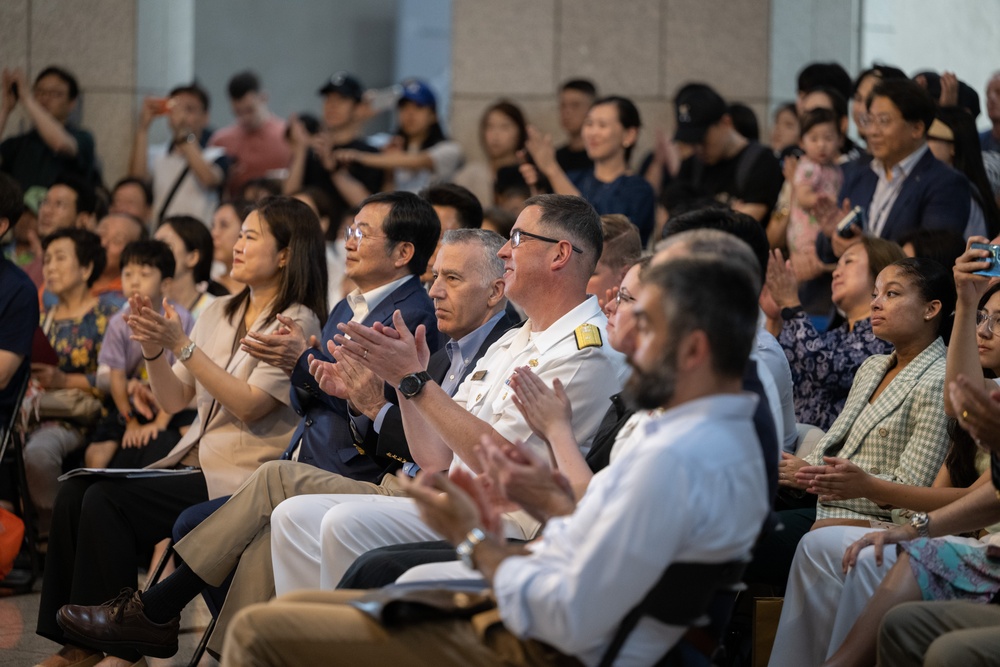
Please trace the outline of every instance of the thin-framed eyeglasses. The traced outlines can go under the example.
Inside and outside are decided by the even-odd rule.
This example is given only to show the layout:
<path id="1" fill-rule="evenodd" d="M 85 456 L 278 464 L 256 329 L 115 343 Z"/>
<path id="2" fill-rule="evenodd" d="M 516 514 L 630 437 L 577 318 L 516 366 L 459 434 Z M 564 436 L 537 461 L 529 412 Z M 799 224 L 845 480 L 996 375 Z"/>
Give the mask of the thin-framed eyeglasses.
<path id="1" fill-rule="evenodd" d="M 360 244 L 361 240 L 365 238 L 386 238 L 385 236 L 375 235 L 369 232 L 363 230 L 357 225 L 352 225 L 345 228 L 344 233 L 345 242 L 350 242 L 353 240 Z"/>
<path id="2" fill-rule="evenodd" d="M 881 114 L 875 115 L 868 113 L 864 113 L 858 119 L 858 125 L 862 128 L 876 127 L 883 130 L 889 127 L 896 120 L 891 116 L 887 114 Z"/>
<path id="3" fill-rule="evenodd" d="M 626 288 L 621 287 L 617 293 L 615 299 L 616 307 L 620 307 L 623 302 L 628 303 L 634 303 L 638 300 L 634 296 L 630 294 Z"/>
<path id="4" fill-rule="evenodd" d="M 984 323 L 988 331 L 994 335 L 1000 335 L 1000 313 L 990 314 L 984 310 L 978 310 L 976 314 L 976 320 L 977 328 L 982 327 Z"/>
<path id="5" fill-rule="evenodd" d="M 555 244 L 562 242 L 561 240 L 532 233 L 524 231 L 520 229 L 514 229 L 511 233 L 510 238 L 511 248 L 517 248 L 523 240 L 523 237 L 527 237 Z M 572 251 L 583 254 L 583 251 L 571 243 Z"/>

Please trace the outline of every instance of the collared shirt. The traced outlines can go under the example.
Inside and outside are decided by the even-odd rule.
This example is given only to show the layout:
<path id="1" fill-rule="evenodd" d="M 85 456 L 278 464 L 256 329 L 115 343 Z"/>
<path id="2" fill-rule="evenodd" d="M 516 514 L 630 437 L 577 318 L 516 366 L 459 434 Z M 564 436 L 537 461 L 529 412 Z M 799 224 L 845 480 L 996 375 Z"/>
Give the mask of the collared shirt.
<path id="1" fill-rule="evenodd" d="M 380 305 L 382 301 L 409 279 L 413 276 L 411 274 L 363 293 L 357 287 L 345 297 L 352 309 L 353 315 L 350 321 L 355 322 L 362 322 L 372 310 Z M 301 446 L 301 437 L 299 442 L 292 453 L 290 459 L 297 462 Z M 367 422 L 363 423 L 367 429 Z M 360 416 L 367 420 L 367 417 Z"/>
<path id="2" fill-rule="evenodd" d="M 596 665 L 623 617 L 640 601 L 661 576 L 666 564 L 677 562 L 720 563 L 748 555 L 769 508 L 765 466 L 753 423 L 757 397 L 744 393 L 712 396 L 684 403 L 637 427 L 624 455 L 618 454 L 609 466 L 594 476 L 572 515 L 550 520 L 529 555 L 508 557 L 499 565 L 493 581 L 499 610 L 505 626 L 519 637 L 535 638 L 579 659 L 586 665 Z M 644 618 L 630 635 L 616 661 L 616 665 L 652 665 L 686 630 Z"/>
<path id="3" fill-rule="evenodd" d="M 409 279 L 412 275 L 407 275 L 396 280 L 362 293 L 359 288 L 355 288 L 346 298 L 353 311 L 352 322 L 362 322 L 372 310 L 377 307 L 385 298 Z"/>
<path id="4" fill-rule="evenodd" d="M 527 365 L 550 387 L 554 378 L 560 378 L 573 408 L 572 426 L 583 455 L 588 451 L 592 440 L 610 404 L 610 396 L 620 391 L 630 372 L 623 355 L 608 346 L 605 328 L 607 320 L 594 296 L 590 296 L 543 331 L 534 331 L 530 319 L 519 328 L 510 331 L 491 346 L 456 392 L 454 399 L 472 414 L 489 424 L 508 441 L 520 440 L 545 459 L 549 457 L 545 443 L 535 434 L 513 402 L 509 381 L 516 368 Z M 456 455 L 451 466 L 466 466 Z M 588 337 L 587 332 L 598 335 Z"/>
<path id="5" fill-rule="evenodd" d="M 881 236 L 889 214 L 898 196 L 904 181 L 917 163 L 929 148 L 925 142 L 918 149 L 900 161 L 887 173 L 881 161 L 876 159 L 871 162 L 871 169 L 879 178 L 868 211 L 868 231 L 875 236 Z"/>

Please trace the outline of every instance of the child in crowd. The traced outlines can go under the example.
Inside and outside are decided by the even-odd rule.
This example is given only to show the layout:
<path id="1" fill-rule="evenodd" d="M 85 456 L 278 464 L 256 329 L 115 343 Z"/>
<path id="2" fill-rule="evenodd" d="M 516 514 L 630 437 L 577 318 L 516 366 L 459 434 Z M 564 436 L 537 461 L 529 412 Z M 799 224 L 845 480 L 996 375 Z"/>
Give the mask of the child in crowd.
<path id="1" fill-rule="evenodd" d="M 793 269 L 800 284 L 817 278 L 829 270 L 817 257 L 815 244 L 820 225 L 818 212 L 835 204 L 843 179 L 841 169 L 836 163 L 844 137 L 840 131 L 835 112 L 829 109 L 816 108 L 802 114 L 800 146 L 804 154 L 799 160 L 794 176 L 791 212 L 787 233 L 787 246 Z"/>
<path id="2" fill-rule="evenodd" d="M 149 383 L 139 343 L 131 340 L 129 328 L 125 320 L 129 312 L 127 304 L 119 316 L 113 318 L 109 323 L 98 360 L 98 385 L 110 393 L 112 404 L 108 406 L 108 414 L 101 419 L 85 452 L 86 467 L 103 468 L 109 465 L 119 448 L 137 448 L 146 446 L 168 427 L 173 415 L 162 410 L 155 414 L 144 415 L 135 409 L 130 398 L 137 385 Z M 136 294 L 147 297 L 155 304 L 161 304 L 175 272 L 175 260 L 171 248 L 161 240 L 133 242 L 126 246 L 121 255 L 123 292 L 129 296 Z M 190 313 L 178 304 L 170 303 L 178 314 L 185 332 L 189 333 L 193 323 Z"/>

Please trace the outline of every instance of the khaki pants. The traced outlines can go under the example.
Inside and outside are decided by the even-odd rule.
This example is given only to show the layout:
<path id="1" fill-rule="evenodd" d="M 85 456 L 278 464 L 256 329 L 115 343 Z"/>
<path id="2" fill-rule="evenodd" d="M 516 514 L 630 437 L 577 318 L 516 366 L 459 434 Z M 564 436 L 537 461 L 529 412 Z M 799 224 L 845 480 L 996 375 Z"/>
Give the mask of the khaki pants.
<path id="1" fill-rule="evenodd" d="M 271 461 L 262 465 L 226 503 L 175 545 L 175 549 L 187 565 L 201 578 L 213 586 L 220 585 L 235 568 L 236 573 L 209 645 L 213 651 L 220 652 L 226 627 L 238 611 L 249 605 L 271 599 L 275 595 L 270 544 L 270 516 L 275 507 L 289 497 L 308 494 L 360 494 L 401 495 L 397 480 L 388 474 L 380 485 L 353 480 L 309 465 L 290 461 Z"/>
<path id="2" fill-rule="evenodd" d="M 909 665 L 931 667 L 983 667 L 1000 665 L 1000 605 L 950 601 L 946 602 L 910 602 L 896 607 L 886 614 L 882 624 L 878 644 L 878 665 L 898 667 Z"/>
<path id="3" fill-rule="evenodd" d="M 329 665 L 350 665 L 354 667 L 384 667 L 388 665 L 407 665 L 425 667 L 465 667 L 472 665 L 487 667 L 520 666 L 580 666 L 579 662 L 537 642 L 519 640 L 503 627 L 495 611 L 484 612 L 469 620 L 427 621 L 387 629 L 346 603 L 364 591 L 302 591 L 245 609 L 235 618 L 226 635 L 222 667 Z"/>

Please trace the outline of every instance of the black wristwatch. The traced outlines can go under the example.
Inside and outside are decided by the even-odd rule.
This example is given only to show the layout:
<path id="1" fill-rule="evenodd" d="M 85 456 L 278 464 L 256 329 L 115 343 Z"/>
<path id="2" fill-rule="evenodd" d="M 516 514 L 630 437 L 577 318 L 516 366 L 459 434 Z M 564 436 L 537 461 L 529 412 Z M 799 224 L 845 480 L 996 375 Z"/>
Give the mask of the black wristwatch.
<path id="1" fill-rule="evenodd" d="M 399 393 L 404 397 L 409 399 L 420 393 L 426 383 L 431 381 L 432 379 L 428 372 L 423 371 L 407 375 L 402 378 L 398 388 Z"/>
<path id="2" fill-rule="evenodd" d="M 804 307 L 800 305 L 780 309 L 780 315 L 783 320 L 790 320 L 796 317 L 800 313 L 804 312 Z"/>

